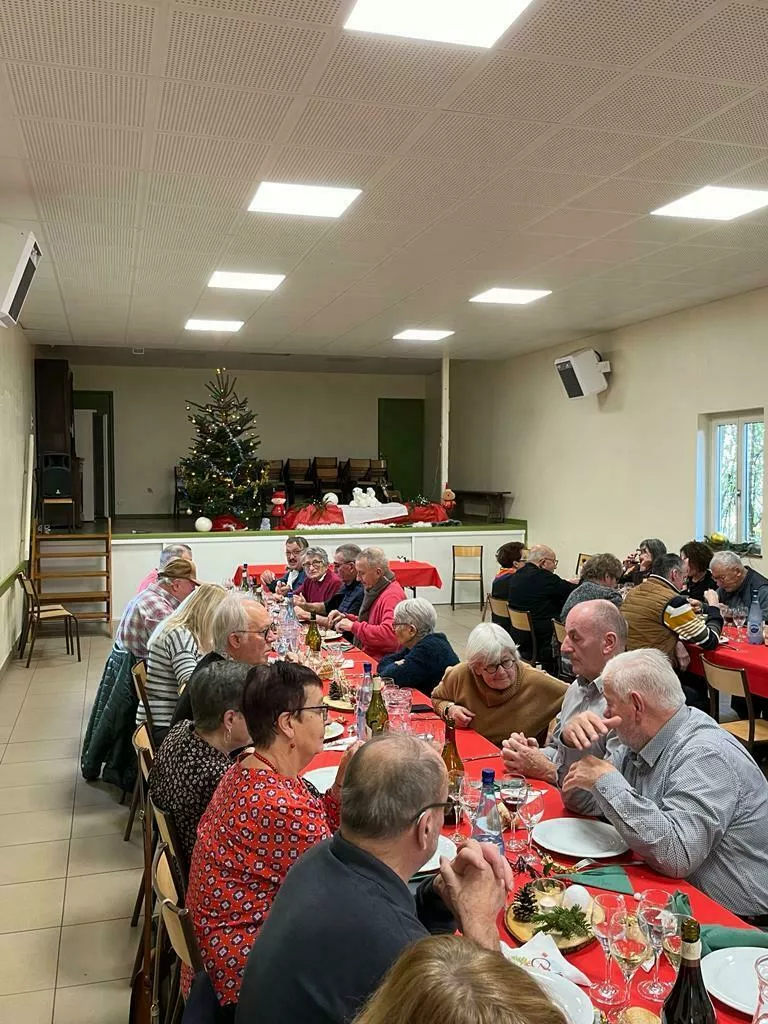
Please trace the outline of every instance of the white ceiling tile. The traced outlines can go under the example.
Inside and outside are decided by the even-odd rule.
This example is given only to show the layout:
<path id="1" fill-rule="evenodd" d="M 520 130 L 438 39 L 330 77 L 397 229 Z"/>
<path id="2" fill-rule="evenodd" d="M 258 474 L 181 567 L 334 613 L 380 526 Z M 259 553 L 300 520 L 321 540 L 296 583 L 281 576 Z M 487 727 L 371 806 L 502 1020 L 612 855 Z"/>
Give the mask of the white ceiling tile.
<path id="1" fill-rule="evenodd" d="M 603 132 L 575 127 L 563 127 L 550 139 L 520 161 L 521 166 L 549 171 L 572 172 L 588 175 L 601 176 L 615 173 L 661 145 L 665 140 L 661 137 Z"/>
<path id="2" fill-rule="evenodd" d="M 71 226 L 75 232 L 83 224 L 103 224 L 112 227 L 131 227 L 136 221 L 136 202 L 118 202 L 106 199 L 65 195 L 61 196 L 46 193 L 39 201 L 40 213 L 43 223 L 60 225 L 59 237 L 64 229 L 63 225 Z"/>
<path id="3" fill-rule="evenodd" d="M 360 262 L 377 262 L 404 244 L 420 230 L 410 221 L 375 221 L 358 219 L 353 212 L 349 217 L 345 218 L 326 233 L 313 251 L 314 256 L 332 259 L 347 259 Z"/>
<path id="4" fill-rule="evenodd" d="M 153 168 L 158 171 L 226 178 L 257 179 L 260 168 L 269 152 L 269 144 L 161 133 L 156 136 L 153 161 Z"/>
<path id="5" fill-rule="evenodd" d="M 282 182 L 294 182 L 364 188 L 387 162 L 387 157 L 377 153 L 340 151 L 336 150 L 286 146 L 281 149 L 270 168 L 270 178 Z"/>
<path id="6" fill-rule="evenodd" d="M 617 262 L 621 262 L 641 256 L 659 247 L 656 243 L 625 240 L 621 241 L 615 241 L 608 237 L 591 242 L 579 249 L 578 253 L 586 259 L 613 260 Z"/>
<path id="7" fill-rule="evenodd" d="M 415 158 L 407 157 L 398 162 L 378 183 L 374 190 L 364 194 L 356 202 L 356 214 L 363 219 L 399 219 L 412 217 L 416 221 L 427 222 L 445 212 L 485 182 L 490 175 L 486 168 L 449 163 L 436 163 L 426 158 Z"/>
<path id="8" fill-rule="evenodd" d="M 630 214 L 607 211 L 592 211 L 575 209 L 566 207 L 548 214 L 542 218 L 531 223 L 525 229 L 527 234 L 549 234 L 587 238 L 596 238 L 626 224 L 630 218 Z"/>
<path id="9" fill-rule="evenodd" d="M 133 205 L 137 195 L 139 179 L 139 171 L 117 167 L 100 167 L 33 161 L 29 166 L 29 170 L 42 204 L 65 197 L 80 197 L 96 200 L 114 200 Z"/>
<path id="10" fill-rule="evenodd" d="M 293 101 L 291 97 L 185 82 L 164 81 L 162 85 L 157 124 L 159 131 L 220 138 L 242 139 L 252 142 L 270 142 L 276 136 Z"/>
<path id="11" fill-rule="evenodd" d="M 223 253 L 236 260 L 254 260 L 256 265 L 266 268 L 266 262 L 272 256 L 282 258 L 300 258 L 317 243 L 330 228 L 327 219 L 294 217 L 288 215 L 253 213 L 247 215 L 234 235 L 226 241 Z"/>
<path id="12" fill-rule="evenodd" d="M 496 119 L 462 112 L 444 112 L 430 128 L 426 130 L 410 148 L 409 155 L 422 156 L 441 161 L 455 161 L 484 164 L 502 164 L 510 162 L 529 144 L 547 133 L 550 126 Z"/>
<path id="13" fill-rule="evenodd" d="M 7 70 L 13 96 L 19 117 L 51 119 L 140 128 L 143 124 L 146 93 L 146 79 L 134 76 L 107 74 L 70 68 L 59 68 L 9 64 Z"/>
<path id="14" fill-rule="evenodd" d="M 649 69 L 763 86 L 768 76 L 768 10 L 737 3 L 729 3 L 724 10 L 717 10 L 718 5 L 713 5 L 714 14 L 699 27 L 667 49 L 649 65 Z"/>
<path id="15" fill-rule="evenodd" d="M 236 212 L 244 212 L 255 190 L 254 183 L 247 179 L 229 179 L 200 175 L 173 174 L 165 172 L 154 172 L 148 175 L 148 199 L 150 203 L 185 206 L 220 207 Z"/>
<path id="16" fill-rule="evenodd" d="M 211 252 L 218 248 L 229 233 L 238 215 L 216 208 L 184 207 L 148 204 L 145 225 L 141 233 L 140 252 L 143 255 L 159 249 L 169 251 L 180 250 Z"/>
<path id="17" fill-rule="evenodd" d="M 21 120 L 20 125 L 32 161 L 42 161 L 126 167 L 138 167 L 141 148 L 141 133 L 136 130 L 98 126 L 91 126 L 62 122 Z"/>
<path id="18" fill-rule="evenodd" d="M 625 240 L 656 242 L 663 244 L 670 244 L 692 238 L 702 233 L 703 227 L 700 223 L 681 218 L 673 218 L 650 216 L 643 216 L 622 227 L 610 233 L 610 238 L 616 240 Z"/>
<path id="19" fill-rule="evenodd" d="M 644 214 L 680 196 L 680 184 L 665 182 L 634 180 L 630 178 L 611 178 L 574 198 L 569 205 L 579 209 L 625 211 L 629 213 Z"/>
<path id="20" fill-rule="evenodd" d="M 768 147 L 768 93 L 761 92 L 732 107 L 725 112 L 713 117 L 689 132 L 692 137 L 711 140 L 717 142 L 738 143 L 757 146 Z"/>
<path id="21" fill-rule="evenodd" d="M 313 98 L 306 106 L 289 140 L 292 145 L 341 150 L 381 153 L 393 153 L 424 118 L 424 111 L 392 107 L 386 107 Z"/>
<path id="22" fill-rule="evenodd" d="M 758 160 L 762 155 L 760 150 L 746 147 L 679 139 L 665 146 L 657 152 L 640 160 L 624 171 L 622 176 L 634 179 L 646 179 L 658 181 L 672 181 L 684 184 L 707 184 Z"/>
<path id="23" fill-rule="evenodd" d="M 320 24 L 332 24 L 347 4 L 346 0 L 175 0 L 180 7 L 200 7 L 212 10 L 244 14 L 256 17 L 262 16 L 312 22 Z"/>

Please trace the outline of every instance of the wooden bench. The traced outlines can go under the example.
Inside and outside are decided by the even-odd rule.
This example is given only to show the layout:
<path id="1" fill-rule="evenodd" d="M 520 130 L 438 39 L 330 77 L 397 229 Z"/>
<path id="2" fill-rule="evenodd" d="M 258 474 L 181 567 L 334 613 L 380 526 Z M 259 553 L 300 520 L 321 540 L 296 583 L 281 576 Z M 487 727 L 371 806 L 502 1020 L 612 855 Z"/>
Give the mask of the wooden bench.
<path id="1" fill-rule="evenodd" d="M 504 505 L 505 497 L 511 496 L 511 492 L 507 491 L 471 490 L 456 490 L 456 515 L 462 519 L 466 514 L 465 508 L 467 503 L 487 504 L 486 522 L 502 522 L 504 518 Z"/>

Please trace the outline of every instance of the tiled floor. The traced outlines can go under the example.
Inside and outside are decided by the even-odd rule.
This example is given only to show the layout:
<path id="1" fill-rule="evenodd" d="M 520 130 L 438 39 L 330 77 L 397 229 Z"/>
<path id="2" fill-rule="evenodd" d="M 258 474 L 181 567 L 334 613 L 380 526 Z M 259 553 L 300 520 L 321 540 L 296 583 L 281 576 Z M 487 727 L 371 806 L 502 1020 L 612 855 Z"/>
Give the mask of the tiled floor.
<path id="1" fill-rule="evenodd" d="M 125 1024 L 128 1015 L 129 977 L 140 933 L 128 924 L 140 881 L 142 859 L 138 826 L 130 843 L 121 839 L 128 811 L 118 803 L 119 794 L 110 787 L 85 783 L 79 774 L 79 748 L 111 641 L 102 635 L 82 638 L 82 664 L 64 654 L 63 638 L 39 642 L 29 671 L 14 660 L 0 680 L 0 1024 Z M 479 621 L 479 609 L 465 606 L 453 613 L 449 606 L 438 606 L 438 630 L 446 633 L 461 657 L 469 630 Z"/>

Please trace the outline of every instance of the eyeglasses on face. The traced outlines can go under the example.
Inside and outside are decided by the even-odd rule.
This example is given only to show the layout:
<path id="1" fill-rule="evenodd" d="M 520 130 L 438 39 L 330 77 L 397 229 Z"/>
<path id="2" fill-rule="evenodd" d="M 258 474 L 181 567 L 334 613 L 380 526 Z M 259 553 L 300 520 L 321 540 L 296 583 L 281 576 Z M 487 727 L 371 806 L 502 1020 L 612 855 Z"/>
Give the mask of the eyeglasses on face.
<path id="1" fill-rule="evenodd" d="M 324 703 L 323 705 L 313 706 L 305 706 L 299 709 L 295 714 L 298 715 L 305 711 L 310 711 L 319 712 L 324 722 L 327 722 L 329 713 L 329 708 Z"/>
<path id="2" fill-rule="evenodd" d="M 269 634 L 276 632 L 276 626 L 272 623 L 264 630 L 251 630 L 253 629 L 238 630 L 232 631 L 235 633 L 241 635 L 249 634 L 262 636 L 266 640 Z"/>
<path id="3" fill-rule="evenodd" d="M 508 657 L 495 664 L 487 663 L 483 666 L 484 670 L 490 674 L 496 674 L 500 668 L 507 670 L 511 669 L 515 663 L 513 658 Z"/>
<path id="4" fill-rule="evenodd" d="M 442 809 L 444 813 L 447 811 L 452 809 L 454 805 L 453 801 L 447 800 L 448 801 L 431 803 L 421 808 L 413 818 L 411 822 L 418 824 L 425 813 L 433 809 Z"/>

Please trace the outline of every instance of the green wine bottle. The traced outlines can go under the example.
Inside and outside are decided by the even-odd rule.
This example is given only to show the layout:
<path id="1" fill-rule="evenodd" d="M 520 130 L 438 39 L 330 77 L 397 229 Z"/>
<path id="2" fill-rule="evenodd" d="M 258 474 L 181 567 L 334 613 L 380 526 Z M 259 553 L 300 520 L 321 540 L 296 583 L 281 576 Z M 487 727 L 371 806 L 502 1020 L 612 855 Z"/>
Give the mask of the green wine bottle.
<path id="1" fill-rule="evenodd" d="M 372 734 L 375 735 L 388 730 L 389 722 L 387 709 L 383 698 L 381 677 L 377 676 L 373 678 L 373 687 L 371 699 L 366 714 L 366 723 Z"/>
<path id="2" fill-rule="evenodd" d="M 322 646 L 322 640 L 317 623 L 315 613 L 311 613 L 311 617 L 306 637 L 306 642 L 308 649 L 314 653 L 319 653 Z"/>
<path id="3" fill-rule="evenodd" d="M 682 943 L 680 968 L 674 987 L 664 1003 L 661 1015 L 661 1024 L 716 1024 L 716 1014 L 704 984 L 701 969 L 701 947 L 699 922 L 692 918 L 688 918 L 683 921 L 681 928 Z"/>
<path id="4" fill-rule="evenodd" d="M 464 776 L 464 765 L 457 748 L 454 722 L 446 720 L 445 742 L 442 751 L 442 757 L 447 769 L 449 781 L 449 794 L 448 798 L 451 806 L 444 811 L 444 820 L 446 825 L 457 826 L 460 822 L 460 812 L 458 800 L 458 796 Z"/>

